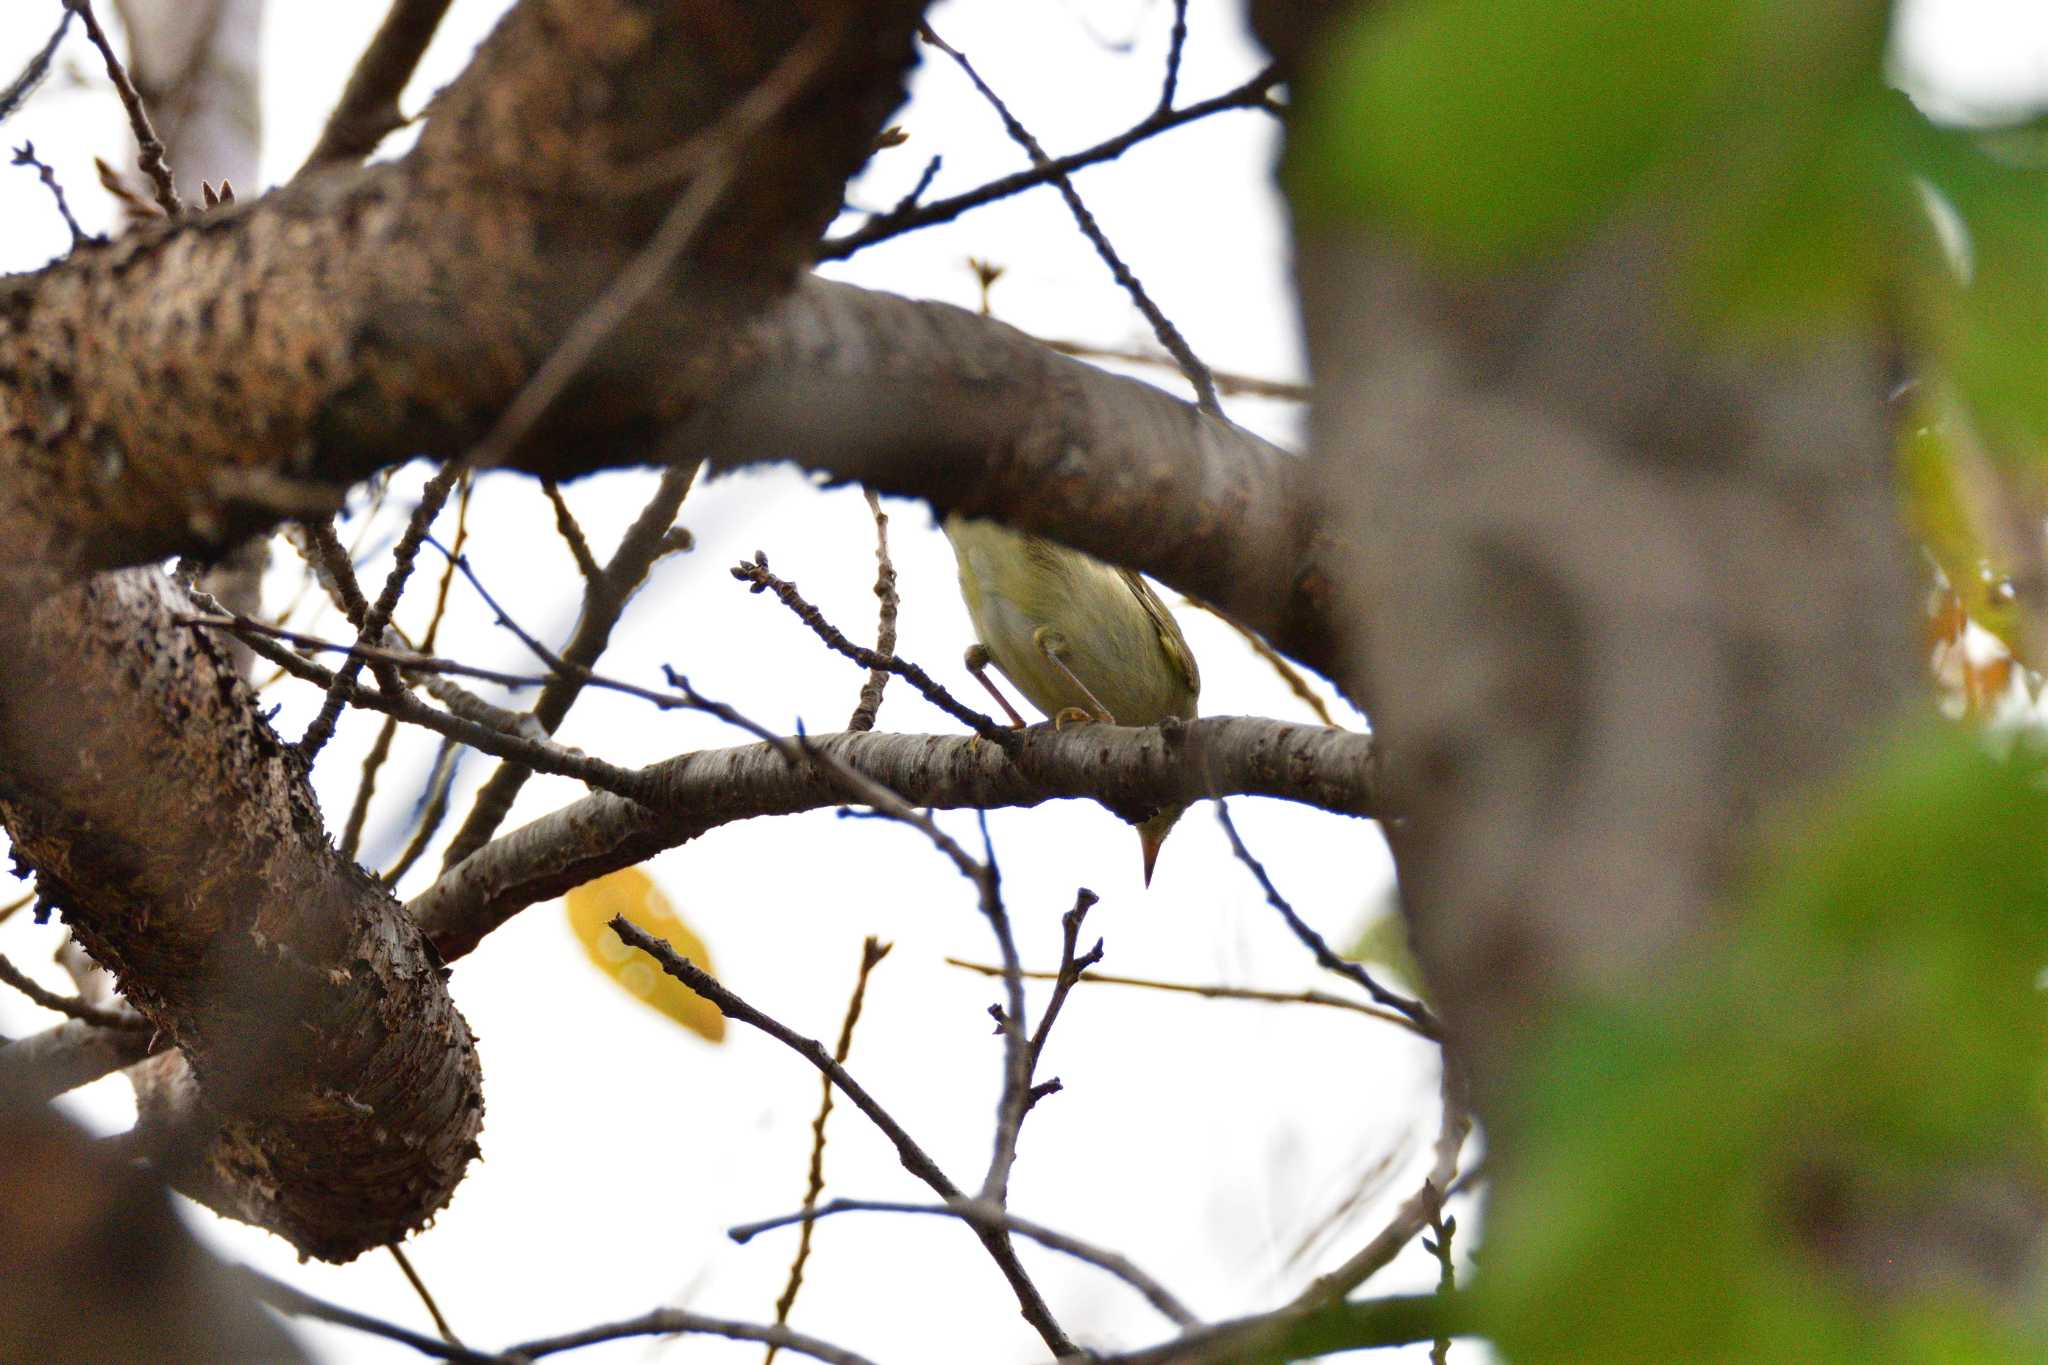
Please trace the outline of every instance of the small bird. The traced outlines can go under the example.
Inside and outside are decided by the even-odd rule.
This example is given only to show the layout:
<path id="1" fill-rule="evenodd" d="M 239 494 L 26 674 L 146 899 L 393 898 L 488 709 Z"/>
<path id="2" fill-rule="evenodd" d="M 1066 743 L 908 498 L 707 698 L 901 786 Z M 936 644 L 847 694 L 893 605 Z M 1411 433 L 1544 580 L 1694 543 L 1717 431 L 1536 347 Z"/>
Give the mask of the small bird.
<path id="1" fill-rule="evenodd" d="M 1137 572 L 1110 566 L 1075 550 L 983 520 L 955 516 L 948 516 L 944 529 L 956 552 L 961 589 L 979 641 L 967 650 L 965 664 L 1019 728 L 1026 723 L 985 671 L 990 661 L 1056 726 L 1088 720 L 1148 727 L 1170 717 L 1193 719 L 1201 682 L 1194 656 L 1169 610 Z M 1163 809 L 1138 826 L 1147 886 L 1163 840 L 1186 807 L 1178 805 Z"/>

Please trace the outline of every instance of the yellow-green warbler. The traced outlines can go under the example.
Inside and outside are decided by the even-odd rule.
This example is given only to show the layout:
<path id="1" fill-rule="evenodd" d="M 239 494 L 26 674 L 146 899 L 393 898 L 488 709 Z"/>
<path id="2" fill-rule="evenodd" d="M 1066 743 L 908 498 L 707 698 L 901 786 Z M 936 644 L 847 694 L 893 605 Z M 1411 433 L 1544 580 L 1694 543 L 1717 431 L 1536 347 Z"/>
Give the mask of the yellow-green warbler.
<path id="1" fill-rule="evenodd" d="M 966 665 L 1019 727 L 1026 722 L 986 674 L 991 661 L 1031 703 L 1059 725 L 1080 719 L 1147 727 L 1170 717 L 1194 718 L 1200 683 L 1196 660 L 1168 609 L 1137 573 L 1108 565 L 1080 552 L 988 522 L 951 516 L 944 528 L 956 552 L 962 592 L 979 641 L 967 651 Z M 1162 810 L 1138 826 L 1148 886 L 1161 843 L 1186 807 L 1178 805 Z"/>

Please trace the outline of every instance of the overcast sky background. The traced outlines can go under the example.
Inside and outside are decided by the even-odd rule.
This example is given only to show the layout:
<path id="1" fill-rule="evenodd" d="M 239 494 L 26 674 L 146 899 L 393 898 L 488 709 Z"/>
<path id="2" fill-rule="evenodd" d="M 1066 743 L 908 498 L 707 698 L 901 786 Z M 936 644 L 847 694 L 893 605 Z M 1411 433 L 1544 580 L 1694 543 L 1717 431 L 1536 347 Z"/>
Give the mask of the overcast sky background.
<path id="1" fill-rule="evenodd" d="M 530 908 L 457 967 L 451 989 L 480 1040 L 488 1106 L 481 1163 L 409 1254 L 464 1339 L 487 1348 L 671 1305 L 769 1321 L 796 1241 L 792 1230 L 733 1246 L 724 1229 L 799 1206 L 819 1081 L 795 1054 L 740 1027 L 714 1048 L 629 999 L 583 960 L 557 902 Z M 1043 1063 L 1067 1088 L 1030 1115 L 1012 1192 L 1016 1212 L 1126 1253 L 1202 1313 L 1219 1317 L 1270 1307 L 1360 1244 L 1419 1180 L 1436 1121 L 1434 1057 L 1404 1033 L 1337 1010 L 1194 1000 L 1097 984 L 1074 993 Z M 988 1153 L 1000 1053 L 985 1016 L 997 986 L 942 962 L 994 953 L 968 887 L 910 831 L 822 814 L 733 825 L 646 865 L 708 944 L 719 977 L 804 1035 L 834 1037 L 867 933 L 896 943 L 871 984 L 850 1067 L 960 1184 L 978 1183 Z M 765 725 L 841 729 L 864 676 L 726 571 L 757 548 L 855 639 L 873 637 L 873 527 L 860 495 L 771 470 L 700 484 L 681 512 L 698 548 L 658 565 L 601 668 L 657 686 L 664 662 Z M 1239 111 L 1169 134 L 1076 182 L 1124 256 L 1210 366 L 1278 379 L 1304 379 L 1280 206 L 1268 179 L 1278 131 L 1267 115 Z M 1209 811 L 1192 810 L 1166 845 L 1152 889 L 1140 886 L 1135 832 L 1092 804 L 1067 802 L 989 819 L 1027 965 L 1056 965 L 1060 915 L 1082 885 L 1102 894 L 1088 931 L 1107 940 L 1106 972 L 1285 989 L 1328 985 L 1235 863 Z M 1025 1362 L 1044 1354 L 971 1234 L 944 1220 L 851 1214 L 820 1225 L 793 1325 L 886 1362 Z M 1083 147 L 1136 121 L 1155 102 L 1172 9 L 1166 0 L 951 1 L 931 16 L 1051 151 Z M 1149 350 L 1149 331 L 1050 191 L 1043 189 L 869 251 L 829 273 L 865 285 L 977 307 L 970 256 L 1002 264 L 995 314 L 1042 337 Z M 1898 69 L 1925 98 L 1950 113 L 2028 106 L 2048 92 L 2048 14 L 2024 0 L 1928 0 L 1903 7 Z M 1234 801 L 1240 828 L 1312 924 L 1347 943 L 1390 892 L 1390 863 L 1374 826 L 1277 802 Z M 384 4 L 311 5 L 273 2 L 265 38 L 265 177 L 273 183 L 300 164 Z M 937 198 L 1021 167 L 1024 157 L 951 63 L 928 52 L 899 119 L 910 141 L 880 154 L 848 197 L 864 210 L 894 203 L 938 153 Z M 479 483 L 470 515 L 474 567 L 528 628 L 559 642 L 574 623 L 578 581 L 545 502 L 522 476 L 492 475 Z M 116 226 L 90 158 L 133 164 L 118 108 L 75 35 L 57 77 L 5 130 L 53 163 L 88 228 Z M 980 704 L 957 661 L 971 637 L 948 548 L 922 506 L 892 501 L 891 540 L 904 600 L 899 651 Z M 431 1326 L 388 1255 L 303 1268 L 280 1239 L 186 1208 L 211 1245 L 335 1301 L 424 1330 Z M 713 720 L 594 693 L 579 702 L 560 738 L 622 764 L 747 740 Z M 1171 1330 L 1127 1288 L 1088 1266 L 1026 1246 L 1022 1253 L 1067 1329 L 1093 1346 L 1137 1346 Z M 1229 630 L 1200 610 L 1180 609 L 1204 676 L 1203 713 L 1313 718 Z M 1194 0 L 1181 91 L 1191 101 L 1236 85 L 1262 64 L 1234 2 Z M 927 1199 L 865 1119 L 841 1104 L 826 1159 L 827 1195 Z M 65 249 L 66 234 L 29 171 L 0 177 L 0 269 L 31 270 Z M 435 744 L 412 731 L 384 773 L 363 854 L 380 867 L 404 844 Z M 602 556 L 652 488 L 653 474 L 637 470 L 583 480 L 566 493 Z M 405 104 L 410 111 L 460 70 L 504 0 L 456 0 Z M 527 669 L 532 663 L 459 582 L 440 651 L 479 665 Z M 378 718 L 351 716 L 315 773 L 337 829 Z M 760 1348 L 695 1338 L 622 1342 L 581 1354 L 591 1360 L 753 1360 Z M 58 990 L 69 984 L 49 962 L 62 930 L 19 915 L 0 928 L 0 951 Z M 294 1324 L 324 1361 L 418 1360 L 413 1352 L 347 1331 Z M 126 1082 L 115 1076 L 67 1099 L 68 1110 L 104 1133 L 133 1121 Z M 1233 420 L 1298 447 L 1302 413 L 1290 404 L 1227 398 Z M 895 682 L 880 715 L 886 729 L 956 733 L 959 727 Z M 401 472 L 362 544 L 387 549 L 423 475 Z M 0 31 L 0 61 L 15 66 L 48 32 L 52 0 Z M 574 782 L 531 780 L 506 830 L 577 798 Z M 1414 1247 L 1371 1285 L 1384 1293 L 1432 1286 L 1435 1263 Z M 281 735 L 297 737 L 317 700 L 296 684 L 272 688 Z M 0 991 L 0 1035 L 19 1036 L 54 1020 Z M 298 563 L 283 550 L 269 588 L 273 607 L 297 590 Z M 493 763 L 471 755 L 457 784 L 457 815 Z M 432 593 L 415 591 L 400 619 L 422 626 Z M 431 854 L 400 889 L 415 895 L 439 864 Z M 339 636 L 332 610 L 299 623 Z M 1132 371 L 1184 394 L 1170 370 Z M 206 168 L 178 167 L 188 197 Z M 941 822 L 971 840 L 971 816 Z"/>

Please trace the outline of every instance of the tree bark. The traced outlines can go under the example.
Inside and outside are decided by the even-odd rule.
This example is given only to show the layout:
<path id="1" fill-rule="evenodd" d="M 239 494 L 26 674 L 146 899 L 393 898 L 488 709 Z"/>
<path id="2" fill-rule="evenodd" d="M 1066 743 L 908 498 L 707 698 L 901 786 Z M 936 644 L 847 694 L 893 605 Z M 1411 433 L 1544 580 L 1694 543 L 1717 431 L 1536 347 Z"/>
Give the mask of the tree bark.
<path id="1" fill-rule="evenodd" d="M 170 1077 L 143 1109 L 202 1150 L 186 1177 L 219 1208 L 282 1233 L 307 1253 L 338 1260 L 404 1235 L 445 1203 L 473 1151 L 482 1103 L 475 1051 L 425 939 L 384 890 L 332 851 L 297 756 L 272 734 L 226 656 L 173 620 L 190 602 L 155 572 L 86 577 L 95 570 L 238 539 L 419 448 L 454 452 L 480 431 L 644 238 L 704 156 L 663 161 L 767 76 L 815 21 L 835 37 L 818 74 L 760 139 L 705 151 L 739 158 L 728 195 L 675 267 L 676 284 L 562 407 L 604 449 L 633 452 L 670 401 L 706 389 L 725 364 L 737 324 L 786 289 L 902 87 L 916 5 L 787 7 L 526 2 L 509 15 L 464 78 L 445 92 L 416 153 L 395 166 L 331 172 L 254 204 L 142 228 L 7 285 L 0 345 L 0 816 L 44 898 L 188 1058 L 198 1089 Z M 650 348 L 687 342 L 691 358 L 671 395 Z"/>

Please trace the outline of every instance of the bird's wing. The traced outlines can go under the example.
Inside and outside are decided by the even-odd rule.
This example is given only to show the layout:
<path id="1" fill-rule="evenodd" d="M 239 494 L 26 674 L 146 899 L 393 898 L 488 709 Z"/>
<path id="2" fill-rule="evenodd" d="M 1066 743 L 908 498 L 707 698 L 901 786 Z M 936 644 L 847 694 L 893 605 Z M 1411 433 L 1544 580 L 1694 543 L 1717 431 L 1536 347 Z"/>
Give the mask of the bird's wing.
<path id="1" fill-rule="evenodd" d="M 1117 572 L 1138 600 L 1156 628 L 1162 649 L 1182 677 L 1192 698 L 1198 696 L 1200 689 L 1200 675 L 1194 656 L 1172 614 L 1149 584 L 1135 571 L 1119 567 Z"/>

